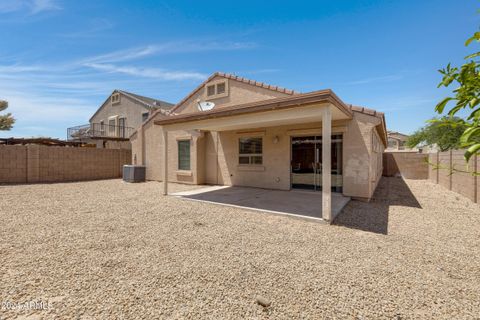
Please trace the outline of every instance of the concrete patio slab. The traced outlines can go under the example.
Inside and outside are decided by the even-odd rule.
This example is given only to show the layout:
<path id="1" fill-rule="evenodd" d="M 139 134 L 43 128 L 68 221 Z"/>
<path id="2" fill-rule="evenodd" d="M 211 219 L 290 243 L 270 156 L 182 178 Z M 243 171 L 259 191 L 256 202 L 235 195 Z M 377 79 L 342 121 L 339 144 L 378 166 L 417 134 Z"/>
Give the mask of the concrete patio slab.
<path id="1" fill-rule="evenodd" d="M 258 211 L 284 215 L 288 215 L 320 222 L 325 222 L 322 218 L 322 204 L 321 193 L 310 191 L 289 191 L 273 190 L 245 187 L 213 186 L 171 194 L 182 198 L 192 200 L 243 208 Z M 332 193 L 332 213 L 333 217 L 337 216 L 350 199 L 340 194 Z"/>

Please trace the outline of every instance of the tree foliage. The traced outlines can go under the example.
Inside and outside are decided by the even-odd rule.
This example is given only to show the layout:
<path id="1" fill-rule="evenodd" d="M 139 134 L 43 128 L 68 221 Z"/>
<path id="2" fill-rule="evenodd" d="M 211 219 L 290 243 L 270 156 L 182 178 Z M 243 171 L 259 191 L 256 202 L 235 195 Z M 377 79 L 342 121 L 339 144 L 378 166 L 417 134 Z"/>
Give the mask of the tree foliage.
<path id="1" fill-rule="evenodd" d="M 416 131 L 410 136 L 406 142 L 406 145 L 410 148 L 414 148 L 418 146 L 431 145 L 437 145 L 440 150 L 443 151 L 460 148 L 461 147 L 460 138 L 465 130 L 468 128 L 467 124 L 461 118 L 455 117 L 448 117 L 447 116 L 440 118 L 435 118 L 428 121 L 427 125 Z"/>
<path id="2" fill-rule="evenodd" d="M 0 130 L 9 130 L 12 128 L 15 121 L 16 120 L 12 117 L 11 113 L 8 113 L 4 115 L 0 115 Z M 6 101 L 0 100 L 0 113 L 8 108 L 8 102 Z"/>
<path id="3" fill-rule="evenodd" d="M 453 117 L 461 110 L 467 109 L 470 112 L 465 121 L 457 118 L 456 122 L 459 126 L 464 124 L 465 128 L 460 137 L 458 146 L 467 149 L 464 155 L 467 161 L 475 154 L 480 154 L 480 58 L 480 52 L 476 52 L 464 58 L 469 61 L 459 68 L 453 67 L 449 64 L 443 69 L 438 71 L 444 76 L 438 87 L 448 87 L 452 85 L 458 86 L 452 91 L 453 95 L 445 98 L 436 106 L 435 110 L 441 115 L 447 106 L 451 106 L 448 112 L 449 117 Z M 465 45 L 468 46 L 471 44 L 480 42 L 480 32 L 476 32 L 473 36 L 466 41 Z"/>

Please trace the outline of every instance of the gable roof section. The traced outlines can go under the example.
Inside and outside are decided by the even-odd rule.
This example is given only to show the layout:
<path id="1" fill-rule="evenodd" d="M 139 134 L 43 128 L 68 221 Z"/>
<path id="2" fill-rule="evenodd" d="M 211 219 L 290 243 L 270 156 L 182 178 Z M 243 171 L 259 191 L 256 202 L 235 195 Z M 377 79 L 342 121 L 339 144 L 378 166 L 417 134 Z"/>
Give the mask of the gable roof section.
<path id="1" fill-rule="evenodd" d="M 275 110 L 297 107 L 302 104 L 316 103 L 323 102 L 328 102 L 333 104 L 349 117 L 352 117 L 352 110 L 338 98 L 332 90 L 327 89 L 278 98 L 274 98 L 237 105 L 230 106 L 203 112 L 182 114 L 172 115 L 163 119 L 154 121 L 155 124 L 160 125 L 194 121 L 208 119 L 226 117 L 236 115 Z"/>
<path id="2" fill-rule="evenodd" d="M 175 104 L 170 103 L 160 100 L 148 97 L 147 97 L 132 93 L 121 90 L 114 90 L 137 101 L 143 104 L 148 107 L 153 108 L 158 108 L 167 110 L 171 109 L 174 105 Z"/>
<path id="3" fill-rule="evenodd" d="M 291 95 L 298 94 L 296 91 L 277 86 L 270 85 L 265 83 L 247 79 L 245 78 L 230 74 L 221 72 L 215 72 L 207 79 L 198 86 L 195 89 L 179 102 L 175 106 L 170 112 L 175 112 L 179 107 L 200 90 L 210 81 L 217 76 L 241 82 L 248 84 L 266 89 L 283 93 Z"/>
<path id="4" fill-rule="evenodd" d="M 135 94 L 121 90 L 115 89 L 106 99 L 93 115 L 90 117 L 89 121 L 91 121 L 106 104 L 114 93 L 119 93 L 133 100 L 146 107 L 146 108 L 155 109 L 159 112 L 166 114 L 174 105 L 174 104 L 163 101 Z"/>
<path id="5" fill-rule="evenodd" d="M 383 112 L 379 112 L 375 110 L 359 106 L 355 106 L 351 105 L 349 107 L 351 111 L 361 113 L 379 118 L 381 120 L 381 124 L 377 127 L 378 132 L 381 137 L 385 147 L 387 147 L 387 132 L 386 125 L 385 116 Z"/>

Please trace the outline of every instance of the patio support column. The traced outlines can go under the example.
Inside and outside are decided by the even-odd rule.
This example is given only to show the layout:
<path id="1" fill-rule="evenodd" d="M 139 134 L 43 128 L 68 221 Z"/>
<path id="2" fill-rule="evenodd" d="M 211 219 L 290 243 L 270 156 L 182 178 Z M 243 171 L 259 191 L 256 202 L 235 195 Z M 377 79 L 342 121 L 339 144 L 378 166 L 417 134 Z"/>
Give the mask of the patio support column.
<path id="1" fill-rule="evenodd" d="M 168 193 L 168 132 L 165 127 L 162 128 L 163 140 L 163 195 L 167 195 Z"/>
<path id="2" fill-rule="evenodd" d="M 331 222 L 332 218 L 331 207 L 331 111 L 329 106 L 323 108 L 322 113 L 322 218 L 330 222 Z"/>

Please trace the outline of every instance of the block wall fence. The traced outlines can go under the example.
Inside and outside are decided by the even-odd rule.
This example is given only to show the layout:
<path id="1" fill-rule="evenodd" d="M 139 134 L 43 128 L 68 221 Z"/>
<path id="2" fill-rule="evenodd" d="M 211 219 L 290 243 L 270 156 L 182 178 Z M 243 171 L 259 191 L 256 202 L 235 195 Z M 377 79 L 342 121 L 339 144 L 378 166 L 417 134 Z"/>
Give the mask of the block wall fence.
<path id="1" fill-rule="evenodd" d="M 116 178 L 122 177 L 122 167 L 126 164 L 131 164 L 131 151 L 123 149 L 107 149 L 85 148 L 29 145 L 0 145 L 0 183 L 25 183 L 58 182 L 77 181 Z"/>
<path id="2" fill-rule="evenodd" d="M 480 171 L 480 157 L 476 156 L 472 157 L 467 165 L 464 159 L 464 150 L 450 150 L 450 151 L 434 153 L 429 154 L 429 180 L 457 193 L 461 194 L 476 203 L 480 203 L 480 177 L 471 173 Z"/>
<path id="3" fill-rule="evenodd" d="M 464 196 L 476 203 L 480 203 L 480 176 L 472 174 L 480 171 L 480 157 L 476 156 L 472 157 L 467 165 L 463 157 L 465 150 L 452 150 L 448 151 L 427 154 L 407 152 L 386 152 L 383 156 L 383 175 L 391 177 L 394 176 L 401 176 L 408 179 L 427 179 L 448 189 Z"/>
<path id="4" fill-rule="evenodd" d="M 427 162 L 428 154 L 424 154 L 411 152 L 384 152 L 383 157 L 383 176 L 391 177 L 396 176 L 401 176 L 408 179 L 428 179 L 428 166 Z"/>

